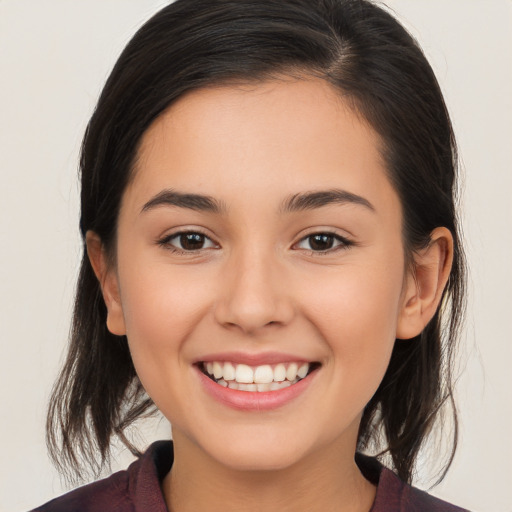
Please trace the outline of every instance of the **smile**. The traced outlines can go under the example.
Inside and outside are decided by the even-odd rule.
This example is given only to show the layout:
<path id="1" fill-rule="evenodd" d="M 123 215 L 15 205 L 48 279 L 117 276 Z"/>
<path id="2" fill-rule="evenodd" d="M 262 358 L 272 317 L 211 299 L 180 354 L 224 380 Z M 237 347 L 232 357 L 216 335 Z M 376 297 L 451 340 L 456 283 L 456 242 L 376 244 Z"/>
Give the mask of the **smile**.
<path id="1" fill-rule="evenodd" d="M 312 371 L 319 366 L 318 363 L 297 362 L 281 363 L 273 365 L 268 364 L 256 366 L 252 366 L 226 361 L 210 361 L 201 363 L 200 367 L 204 374 L 221 386 L 227 388 L 240 391 L 261 392 L 277 391 L 293 385 L 306 377 Z"/>

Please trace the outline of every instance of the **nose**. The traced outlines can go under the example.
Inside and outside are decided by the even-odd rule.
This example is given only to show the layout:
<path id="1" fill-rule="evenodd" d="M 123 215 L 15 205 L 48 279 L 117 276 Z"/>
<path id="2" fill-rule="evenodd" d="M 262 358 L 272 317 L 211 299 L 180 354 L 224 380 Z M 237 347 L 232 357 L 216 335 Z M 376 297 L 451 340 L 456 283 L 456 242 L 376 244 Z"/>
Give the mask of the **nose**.
<path id="1" fill-rule="evenodd" d="M 295 311 L 286 272 L 275 255 L 270 254 L 271 251 L 255 250 L 248 250 L 226 262 L 220 281 L 219 299 L 216 304 L 215 311 L 215 317 L 217 322 L 226 327 L 239 329 L 246 334 L 256 334 L 259 330 L 273 326 L 289 324 L 294 316 Z"/>

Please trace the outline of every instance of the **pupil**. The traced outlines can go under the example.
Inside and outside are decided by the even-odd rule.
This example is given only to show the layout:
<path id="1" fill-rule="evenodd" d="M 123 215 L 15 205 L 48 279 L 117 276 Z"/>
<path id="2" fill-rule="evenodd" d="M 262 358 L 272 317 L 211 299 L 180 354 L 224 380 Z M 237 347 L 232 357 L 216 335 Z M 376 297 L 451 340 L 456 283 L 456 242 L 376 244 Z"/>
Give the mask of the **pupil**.
<path id="1" fill-rule="evenodd" d="M 196 233 L 188 233 L 180 235 L 180 241 L 181 245 L 185 250 L 189 250 L 200 249 L 204 243 L 204 235 Z"/>
<path id="2" fill-rule="evenodd" d="M 320 234 L 314 235 L 310 238 L 310 245 L 313 250 L 324 250 L 332 248 L 333 242 L 333 236 L 326 234 Z"/>

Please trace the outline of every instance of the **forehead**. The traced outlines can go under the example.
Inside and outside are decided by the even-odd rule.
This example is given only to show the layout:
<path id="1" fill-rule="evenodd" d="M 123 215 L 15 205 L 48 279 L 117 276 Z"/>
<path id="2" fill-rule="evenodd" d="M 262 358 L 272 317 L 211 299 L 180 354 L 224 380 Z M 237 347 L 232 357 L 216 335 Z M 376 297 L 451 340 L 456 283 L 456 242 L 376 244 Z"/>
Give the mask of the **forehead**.
<path id="1" fill-rule="evenodd" d="M 297 193 L 306 190 L 343 187 L 353 194 L 377 196 L 383 185 L 390 187 L 380 149 L 382 140 L 352 107 L 350 102 L 324 80 L 314 78 L 299 80 L 291 78 L 251 84 L 204 88 L 187 93 L 163 113 L 150 127 L 143 136 L 140 144 L 131 195 L 137 195 L 139 202 L 167 187 L 187 190 L 223 198 L 231 192 L 238 194 L 261 194 L 269 199 L 274 196 Z"/>

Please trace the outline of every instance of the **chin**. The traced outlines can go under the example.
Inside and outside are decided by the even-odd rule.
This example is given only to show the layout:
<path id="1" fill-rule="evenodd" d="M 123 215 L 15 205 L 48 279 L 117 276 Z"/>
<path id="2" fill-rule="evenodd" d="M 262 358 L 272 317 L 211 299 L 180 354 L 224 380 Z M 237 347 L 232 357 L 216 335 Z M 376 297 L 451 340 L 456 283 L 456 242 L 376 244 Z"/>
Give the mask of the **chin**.
<path id="1" fill-rule="evenodd" d="M 264 448 L 248 449 L 247 446 L 244 450 L 236 451 L 229 450 L 227 453 L 219 454 L 218 462 L 224 466 L 236 471 L 264 472 L 284 470 L 296 464 L 300 461 L 302 453 L 298 453 L 297 450 L 290 450 L 276 449 L 272 446 L 267 446 Z"/>
<path id="2" fill-rule="evenodd" d="M 306 447 L 310 444 L 305 440 L 299 440 L 300 436 L 266 431 L 253 436 L 237 435 L 232 435 L 228 433 L 215 443 L 210 442 L 201 447 L 213 460 L 225 467 L 237 471 L 275 471 L 284 470 L 297 464 L 304 458 L 308 451 Z"/>

